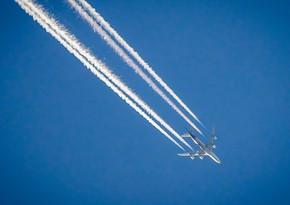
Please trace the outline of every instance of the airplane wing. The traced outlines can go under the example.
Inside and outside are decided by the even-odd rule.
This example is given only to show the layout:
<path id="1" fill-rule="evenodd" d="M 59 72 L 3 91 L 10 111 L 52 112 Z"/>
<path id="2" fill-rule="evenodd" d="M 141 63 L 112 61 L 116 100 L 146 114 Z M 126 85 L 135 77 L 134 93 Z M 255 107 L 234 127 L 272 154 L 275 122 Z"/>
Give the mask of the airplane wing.
<path id="1" fill-rule="evenodd" d="M 176 155 L 183 156 L 190 156 L 190 153 L 188 152 L 184 153 L 179 153 Z"/>
<path id="2" fill-rule="evenodd" d="M 215 146 L 214 141 L 215 140 L 218 138 L 214 135 L 212 135 L 209 139 L 206 145 L 206 147 L 210 149 L 211 151 L 212 148 L 216 148 L 216 144 Z"/>
<path id="3" fill-rule="evenodd" d="M 211 135 L 206 145 L 206 147 L 210 149 L 211 151 L 211 149 L 216 147 L 215 143 L 214 145 L 214 140 L 218 139 L 217 138 L 214 133 L 215 129 L 215 127 L 213 126 Z"/>
<path id="4" fill-rule="evenodd" d="M 193 151 L 195 152 L 191 152 L 181 153 L 179 155 L 179 153 L 176 155 L 182 156 L 186 156 L 192 158 L 190 159 L 194 159 L 194 156 L 199 156 L 199 152 L 197 151 Z"/>

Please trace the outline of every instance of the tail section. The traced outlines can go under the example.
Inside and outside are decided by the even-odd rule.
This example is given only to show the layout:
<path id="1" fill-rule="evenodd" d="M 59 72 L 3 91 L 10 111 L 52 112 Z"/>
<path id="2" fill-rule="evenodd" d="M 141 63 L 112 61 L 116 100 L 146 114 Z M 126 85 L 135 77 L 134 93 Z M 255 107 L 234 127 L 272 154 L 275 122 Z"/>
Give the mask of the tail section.
<path id="1" fill-rule="evenodd" d="M 192 136 L 187 132 L 183 134 L 182 133 L 181 137 L 186 138 L 190 138 Z"/>
<path id="2" fill-rule="evenodd" d="M 181 137 L 186 138 L 190 138 L 191 136 L 192 135 L 193 135 L 194 128 L 192 127 L 191 126 L 190 130 L 188 130 L 186 129 L 187 132 L 181 135 Z"/>

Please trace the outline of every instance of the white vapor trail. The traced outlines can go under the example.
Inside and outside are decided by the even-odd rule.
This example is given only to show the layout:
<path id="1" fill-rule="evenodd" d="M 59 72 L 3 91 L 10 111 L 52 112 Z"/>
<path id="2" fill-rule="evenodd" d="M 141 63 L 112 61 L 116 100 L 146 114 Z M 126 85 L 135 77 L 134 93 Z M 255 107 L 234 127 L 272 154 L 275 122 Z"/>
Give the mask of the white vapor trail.
<path id="1" fill-rule="evenodd" d="M 149 65 L 149 64 L 145 62 L 142 58 L 115 30 L 111 27 L 109 23 L 105 21 L 103 17 L 85 0 L 78 0 L 78 1 L 82 6 L 85 10 L 87 10 L 96 21 L 116 39 L 116 41 L 122 45 L 138 62 L 139 64 L 143 66 L 143 68 L 147 70 L 160 85 L 178 102 L 190 115 L 204 127 L 205 127 L 198 118 L 175 93 L 164 81 Z"/>
<path id="2" fill-rule="evenodd" d="M 84 46 L 79 43 L 77 39 L 55 20 L 45 11 L 42 8 L 42 7 L 32 1 L 26 0 L 16 0 L 16 2 L 44 28 L 49 33 L 54 37 L 70 52 L 74 55 L 92 72 L 100 79 L 117 94 L 128 104 L 134 109 L 150 123 L 163 134 L 173 142 L 179 147 L 184 150 L 177 142 L 173 139 L 153 120 L 145 113 L 129 98 L 123 93 L 124 91 L 127 95 L 128 90 L 131 92 L 129 88 L 125 89 L 119 90 L 112 82 L 114 82 L 116 85 L 121 82 L 103 63 L 94 58 L 94 57 Z M 143 102 L 147 107 L 147 111 L 151 116 L 155 118 L 155 116 L 161 118 L 151 109 L 140 99 L 138 99 L 142 102 L 137 102 L 141 107 L 140 103 Z M 169 124 L 168 126 L 162 119 L 160 123 L 166 125 L 170 128 Z M 109 78 L 110 76 L 111 83 L 103 74 L 104 74 Z M 139 97 L 135 94 L 134 94 L 135 99 Z M 188 144 L 187 146 L 191 148 Z M 93 60 L 93 63 L 90 61 Z"/>
<path id="3" fill-rule="evenodd" d="M 133 68 L 136 73 L 144 80 L 148 83 L 150 87 L 162 97 L 178 114 L 182 117 L 193 127 L 201 134 L 203 134 L 202 133 L 190 119 L 176 106 L 152 80 L 149 76 L 145 74 L 123 50 L 102 28 L 102 27 L 98 25 L 96 21 L 74 0 L 67 0 L 86 21 L 92 26 L 93 30 L 97 32 L 106 42 L 109 46 L 111 46 L 116 53 L 126 62 L 129 67 Z"/>

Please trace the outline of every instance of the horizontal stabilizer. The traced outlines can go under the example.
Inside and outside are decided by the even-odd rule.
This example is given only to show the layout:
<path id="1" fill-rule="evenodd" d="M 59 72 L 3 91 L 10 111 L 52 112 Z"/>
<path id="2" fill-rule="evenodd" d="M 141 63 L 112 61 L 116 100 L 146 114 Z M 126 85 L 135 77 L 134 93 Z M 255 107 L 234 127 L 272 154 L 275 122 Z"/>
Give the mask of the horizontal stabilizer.
<path id="1" fill-rule="evenodd" d="M 182 133 L 181 137 L 186 138 L 191 137 L 189 133 L 187 132 L 183 134 Z"/>

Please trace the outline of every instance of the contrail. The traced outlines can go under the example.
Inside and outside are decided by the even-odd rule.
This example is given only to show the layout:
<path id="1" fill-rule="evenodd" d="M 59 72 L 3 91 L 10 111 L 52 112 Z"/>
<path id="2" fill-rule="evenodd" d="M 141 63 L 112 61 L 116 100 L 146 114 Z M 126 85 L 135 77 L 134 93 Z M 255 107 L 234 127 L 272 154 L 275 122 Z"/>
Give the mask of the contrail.
<path id="1" fill-rule="evenodd" d="M 116 53 L 126 62 L 129 67 L 133 68 L 136 73 L 144 80 L 148 83 L 150 87 L 162 97 L 178 114 L 182 117 L 193 127 L 202 135 L 204 135 L 202 133 L 190 119 L 175 105 L 151 79 L 151 78 L 146 75 L 123 50 L 120 46 L 119 47 L 113 39 L 103 30 L 101 26 L 100 27 L 89 14 L 74 0 L 67 0 L 86 21 L 92 26 L 93 30 L 97 32 Z"/>
<path id="2" fill-rule="evenodd" d="M 109 23 L 105 21 L 103 17 L 88 3 L 84 0 L 78 0 L 78 1 L 82 6 L 85 10 L 87 10 L 96 21 L 116 39 L 116 41 L 122 45 L 138 62 L 139 64 L 143 66 L 143 68 L 147 70 L 160 85 L 178 102 L 190 115 L 204 127 L 205 127 L 198 118 L 175 93 L 164 81 L 161 77 L 156 74 L 154 70 L 149 66 L 149 64 L 144 61 L 140 56 L 123 38 L 111 27 Z"/>
<path id="3" fill-rule="evenodd" d="M 86 50 L 84 50 L 82 46 L 75 37 L 68 36 L 72 38 L 71 39 L 70 43 L 84 55 L 90 63 L 94 64 L 93 65 L 116 85 L 124 92 L 134 100 L 140 106 L 149 114 L 162 125 L 169 131 L 177 138 L 181 141 L 188 147 L 191 149 L 193 148 L 170 126 L 152 109 L 143 101 L 124 83 L 116 76 L 115 76 L 111 70 L 104 66 L 100 66 L 98 65 L 103 64 L 95 58 L 91 53 Z"/>
<path id="4" fill-rule="evenodd" d="M 109 87 L 142 116 L 146 119 L 157 129 L 163 134 L 167 137 L 179 147 L 184 150 L 177 142 L 173 139 L 158 125 L 145 113 L 134 103 L 121 91 L 114 85 L 102 74 L 97 70 L 95 66 L 88 62 L 87 58 L 83 54 L 87 55 L 89 53 L 86 48 L 83 47 L 72 34 L 68 33 L 64 28 L 64 27 L 59 24 L 46 12 L 39 5 L 35 3 L 30 1 L 16 0 L 17 3 L 43 27 L 63 45 L 67 50 L 73 54 L 89 69 L 98 77 Z M 97 67 L 102 67 L 106 68 L 105 65 L 95 59 L 95 61 L 99 63 Z M 74 45 L 70 42 L 73 40 L 74 41 Z"/>
<path id="5" fill-rule="evenodd" d="M 77 49 L 80 54 L 84 56 L 84 57 L 110 80 L 116 85 L 124 92 L 130 97 L 140 106 L 150 115 L 169 131 L 177 138 L 181 141 L 188 147 L 192 150 L 192 147 L 170 126 L 152 109 L 143 101 L 129 88 L 116 76 L 115 76 L 111 70 L 104 65 L 91 54 L 88 50 L 83 47 L 73 35 L 68 35 L 65 30 L 58 27 L 55 27 L 54 30 L 61 35 L 66 36 L 66 38 L 69 43 L 73 48 Z M 52 18 L 46 17 L 48 16 L 41 13 L 38 15 L 42 15 L 43 19 L 47 19 L 47 22 L 51 24 L 50 25 L 51 27 L 58 25 L 58 23 Z M 50 23 L 53 22 L 53 24 Z"/>

